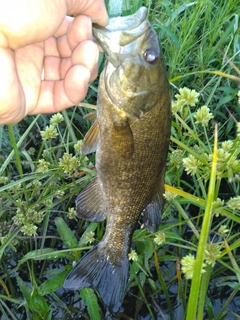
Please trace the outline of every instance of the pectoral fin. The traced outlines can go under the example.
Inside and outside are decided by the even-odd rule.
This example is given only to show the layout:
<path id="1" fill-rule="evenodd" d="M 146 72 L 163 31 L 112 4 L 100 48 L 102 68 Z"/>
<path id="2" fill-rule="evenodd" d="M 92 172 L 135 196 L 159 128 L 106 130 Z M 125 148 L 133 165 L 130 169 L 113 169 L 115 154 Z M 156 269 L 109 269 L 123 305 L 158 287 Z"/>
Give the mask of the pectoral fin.
<path id="1" fill-rule="evenodd" d="M 134 141 L 132 131 L 128 122 L 128 121 L 127 117 L 126 119 L 122 119 L 113 122 L 112 141 L 112 145 L 114 150 L 122 157 L 126 159 L 130 159 L 133 155 L 134 151 Z"/>
<path id="2" fill-rule="evenodd" d="M 81 154 L 87 155 L 88 154 L 96 151 L 99 139 L 100 131 L 98 120 L 94 120 L 96 121 L 94 123 L 85 136 L 81 149 Z"/>
<path id="3" fill-rule="evenodd" d="M 103 198 L 100 187 L 98 177 L 96 177 L 79 195 L 76 200 L 76 204 L 77 216 L 85 220 L 92 221 L 98 221 L 96 222 L 102 221 L 105 219 L 107 214 L 106 211 Z"/>

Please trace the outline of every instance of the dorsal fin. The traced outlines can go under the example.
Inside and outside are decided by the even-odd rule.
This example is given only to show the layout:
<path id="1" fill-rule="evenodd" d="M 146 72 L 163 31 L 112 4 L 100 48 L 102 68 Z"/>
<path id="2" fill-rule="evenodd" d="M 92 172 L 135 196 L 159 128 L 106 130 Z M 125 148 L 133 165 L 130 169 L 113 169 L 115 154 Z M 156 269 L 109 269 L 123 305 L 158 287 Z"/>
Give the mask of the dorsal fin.
<path id="1" fill-rule="evenodd" d="M 92 180 L 92 181 L 78 196 L 76 200 L 76 204 L 77 216 L 85 220 L 92 221 L 103 221 L 106 217 L 107 215 L 99 182 L 98 177 L 97 177 Z"/>
<path id="2" fill-rule="evenodd" d="M 94 152 L 96 151 L 99 139 L 100 130 L 98 120 L 94 120 L 96 121 L 94 123 L 85 136 L 83 143 L 81 147 L 81 154 L 86 155 L 92 152 Z"/>
<path id="3" fill-rule="evenodd" d="M 94 112 L 87 113 L 84 117 L 84 119 L 88 120 L 89 121 L 93 122 L 97 119 L 97 115 L 96 111 L 92 111 Z"/>

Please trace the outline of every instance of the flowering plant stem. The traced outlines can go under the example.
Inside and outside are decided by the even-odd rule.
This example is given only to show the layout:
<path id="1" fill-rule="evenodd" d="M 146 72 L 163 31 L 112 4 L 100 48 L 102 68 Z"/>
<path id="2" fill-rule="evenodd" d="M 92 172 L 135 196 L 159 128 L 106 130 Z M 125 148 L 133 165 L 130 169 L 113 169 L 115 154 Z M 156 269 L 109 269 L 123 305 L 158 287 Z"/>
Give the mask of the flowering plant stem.
<path id="1" fill-rule="evenodd" d="M 36 116 L 32 122 L 21 137 L 17 144 L 15 141 L 16 145 L 16 149 L 14 149 L 14 144 L 15 138 L 13 135 L 14 141 L 11 141 L 13 147 L 13 149 L 5 160 L 1 167 L 0 168 L 0 177 L 4 171 L 5 170 L 12 159 L 12 158 L 14 155 L 14 153 L 19 153 L 19 148 L 28 135 L 32 128 L 36 123 L 39 117 L 39 116 L 40 115 Z M 13 134 L 13 127 L 12 125 L 8 125 L 8 127 L 10 135 L 11 135 L 11 131 Z M 9 139 L 11 140 L 11 138 Z"/>
<path id="2" fill-rule="evenodd" d="M 77 139 L 73 129 L 71 120 L 69 119 L 68 114 L 66 110 L 63 110 L 62 113 L 63 116 L 67 127 L 68 129 L 69 135 L 70 135 L 72 140 L 74 143 L 75 144 L 77 143 Z"/>
<path id="3" fill-rule="evenodd" d="M 13 125 L 8 125 L 9 134 L 10 138 L 11 144 L 13 148 L 16 160 L 16 164 L 17 166 L 18 172 L 21 178 L 23 178 L 23 170 L 21 161 L 20 157 L 19 152 L 16 141 L 13 129 Z"/>
<path id="4" fill-rule="evenodd" d="M 210 179 L 207 199 L 205 212 L 204 214 L 202 228 L 199 241 L 196 259 L 193 276 L 188 305 L 187 309 L 186 320 L 191 320 L 196 319 L 197 309 L 198 304 L 201 293 L 200 287 L 202 266 L 203 266 L 204 254 L 207 242 L 209 232 L 210 228 L 211 220 L 212 202 L 214 201 L 216 176 L 217 166 L 217 126 L 215 126 L 214 148 L 212 166 Z M 200 314 L 203 312 L 201 311 L 198 313 Z M 204 299 L 201 297 L 201 301 Z M 201 319 L 198 316 L 197 319 Z"/>
<path id="5" fill-rule="evenodd" d="M 206 268 L 205 267 L 206 272 L 203 273 L 201 280 L 201 288 L 199 298 L 198 309 L 197 320 L 201 320 L 204 319 L 204 307 L 207 293 L 208 287 L 209 289 L 209 284 L 211 276 L 212 266 L 208 264 Z"/>
<path id="6" fill-rule="evenodd" d="M 173 310 L 171 306 L 171 303 L 167 288 L 166 283 L 160 271 L 160 267 L 157 254 L 157 252 L 154 248 L 154 260 L 157 273 L 159 282 L 160 283 L 164 294 L 166 298 L 167 303 L 170 316 L 170 319 L 174 319 Z"/>

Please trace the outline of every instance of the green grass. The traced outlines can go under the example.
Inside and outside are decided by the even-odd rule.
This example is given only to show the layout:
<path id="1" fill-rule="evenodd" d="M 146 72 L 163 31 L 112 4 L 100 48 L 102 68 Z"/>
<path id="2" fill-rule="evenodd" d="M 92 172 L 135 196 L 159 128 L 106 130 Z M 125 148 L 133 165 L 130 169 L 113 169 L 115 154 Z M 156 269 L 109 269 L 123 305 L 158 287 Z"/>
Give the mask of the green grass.
<path id="1" fill-rule="evenodd" d="M 135 230 L 133 241 L 135 259 L 131 261 L 128 290 L 120 319 L 133 319 L 137 317 L 149 319 L 214 319 L 240 319 L 239 310 L 232 310 L 233 303 L 239 299 L 240 279 L 240 131 L 237 135 L 237 125 L 240 121 L 240 105 L 237 94 L 240 87 L 240 26 L 239 22 L 240 6 L 239 1 L 208 0 L 188 2 L 183 0 L 169 1 L 123 1 L 123 15 L 130 14 L 143 4 L 148 7 L 149 18 L 159 36 L 171 84 L 171 90 L 175 108 L 181 99 L 180 88 L 186 87 L 199 93 L 194 106 L 187 104 L 173 112 L 170 150 L 167 162 L 166 183 L 166 203 L 161 224 L 157 233 L 150 234 L 144 229 Z M 0 126 L 0 311 L 6 319 L 66 319 L 79 316 L 77 300 L 82 299 L 86 307 L 79 311 L 83 318 L 98 319 L 103 318 L 102 307 L 95 292 L 89 288 L 68 296 L 61 290 L 63 282 L 74 261 L 78 260 L 84 252 L 100 241 L 104 232 L 104 223 L 97 224 L 77 220 L 74 216 L 74 198 L 96 174 L 94 166 L 94 155 L 87 157 L 79 155 L 80 143 L 91 124 L 82 118 L 89 110 L 81 107 L 76 107 L 62 113 L 63 119 L 48 130 L 48 134 L 56 137 L 43 140 L 40 132 L 50 125 L 50 116 L 27 117 L 18 125 Z M 96 103 L 97 81 L 90 86 L 85 102 L 92 104 Z M 204 117 L 202 108 L 205 104 L 213 116 L 204 127 L 201 122 Z M 129 313 L 133 305 L 135 310 Z"/>

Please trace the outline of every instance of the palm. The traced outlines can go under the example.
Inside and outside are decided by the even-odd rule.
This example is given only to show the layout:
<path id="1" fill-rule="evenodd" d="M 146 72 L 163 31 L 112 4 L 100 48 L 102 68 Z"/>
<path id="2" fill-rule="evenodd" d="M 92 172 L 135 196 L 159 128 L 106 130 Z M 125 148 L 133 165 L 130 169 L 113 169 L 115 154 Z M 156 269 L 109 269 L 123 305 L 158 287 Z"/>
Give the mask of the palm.
<path id="1" fill-rule="evenodd" d="M 17 8 L 15 17 L 9 8 L 10 4 L 6 2 L 0 3 L 0 17 L 0 124 L 19 122 L 26 114 L 52 113 L 62 110 L 79 102 L 86 96 L 89 81 L 93 80 L 97 74 L 98 47 L 92 40 L 92 21 L 103 25 L 107 24 L 107 16 L 103 0 L 92 0 L 78 1 L 66 0 L 61 2 L 61 7 L 58 0 L 52 1 L 50 6 L 47 0 L 21 2 L 13 0 Z M 66 10 L 70 14 L 81 14 L 74 19 L 66 15 Z M 32 9 L 32 15 L 27 11 Z"/>

